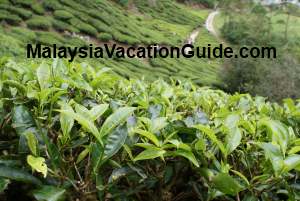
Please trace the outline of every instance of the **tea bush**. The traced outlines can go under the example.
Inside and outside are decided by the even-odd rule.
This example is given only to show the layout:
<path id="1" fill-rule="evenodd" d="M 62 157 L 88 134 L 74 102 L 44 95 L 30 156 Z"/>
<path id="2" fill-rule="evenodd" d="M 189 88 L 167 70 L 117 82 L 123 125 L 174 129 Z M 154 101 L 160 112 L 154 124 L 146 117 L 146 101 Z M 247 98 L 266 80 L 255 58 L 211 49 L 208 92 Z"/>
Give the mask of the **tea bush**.
<path id="1" fill-rule="evenodd" d="M 112 40 L 113 37 L 109 34 L 107 33 L 101 33 L 99 34 L 98 34 L 97 38 L 102 41 L 106 42 Z"/>
<path id="2" fill-rule="evenodd" d="M 54 15 L 55 18 L 63 20 L 67 20 L 73 18 L 74 16 L 70 13 L 66 11 L 62 10 L 55 10 Z"/>
<path id="3" fill-rule="evenodd" d="M 49 17 L 35 16 L 30 19 L 26 21 L 28 27 L 33 29 L 37 29 L 48 30 L 52 25 L 51 20 L 50 22 Z"/>
<path id="4" fill-rule="evenodd" d="M 68 63 L 61 60 L 38 62 L 17 63 L 3 58 L 0 63 L 0 148 L 1 152 L 0 163 L 1 199 L 7 199 L 14 186 L 19 185 L 21 189 L 29 190 L 19 194 L 22 198 L 42 200 L 76 199 L 107 200 L 233 200 L 299 200 L 300 142 L 300 101 L 284 100 L 283 105 L 267 102 L 263 97 L 252 97 L 246 94 L 229 95 L 221 91 L 198 87 L 189 82 L 170 80 L 169 83 L 159 80 L 149 83 L 142 80 L 129 80 L 121 78 L 107 68 L 95 68 L 86 63 Z"/>

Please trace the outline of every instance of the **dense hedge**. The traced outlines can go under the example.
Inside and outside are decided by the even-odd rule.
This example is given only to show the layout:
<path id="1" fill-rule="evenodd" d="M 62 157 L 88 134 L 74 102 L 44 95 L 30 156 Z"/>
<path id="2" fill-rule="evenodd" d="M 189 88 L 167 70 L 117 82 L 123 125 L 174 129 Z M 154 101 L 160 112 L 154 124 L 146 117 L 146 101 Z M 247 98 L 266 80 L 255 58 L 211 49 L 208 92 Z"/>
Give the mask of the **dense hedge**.
<path id="1" fill-rule="evenodd" d="M 98 34 L 97 38 L 102 41 L 106 42 L 112 40 L 113 38 L 110 34 L 106 33 L 101 33 L 99 34 Z"/>
<path id="2" fill-rule="evenodd" d="M 35 16 L 30 19 L 26 21 L 28 27 L 32 28 L 33 29 L 37 29 L 48 30 L 52 25 L 51 20 L 49 20 L 49 17 L 39 16 Z"/>
<path id="3" fill-rule="evenodd" d="M 300 142 L 300 102 L 286 99 L 283 106 L 265 101 L 263 97 L 252 97 L 246 94 L 229 95 L 221 91 L 197 87 L 189 82 L 173 81 L 169 84 L 160 80 L 150 83 L 139 80 L 127 80 L 117 76 L 106 68 L 93 68 L 86 63 L 72 64 L 57 60 L 52 63 L 16 63 L 2 59 L 0 69 L 0 109 L 0 151 L 6 155 L 0 155 L 0 180 L 2 184 L 0 199 L 5 200 L 19 187 L 18 195 L 25 199 L 50 200 L 77 200 L 95 199 L 104 200 L 195 200 L 242 200 L 246 201 L 253 200 L 299 200 Z"/>

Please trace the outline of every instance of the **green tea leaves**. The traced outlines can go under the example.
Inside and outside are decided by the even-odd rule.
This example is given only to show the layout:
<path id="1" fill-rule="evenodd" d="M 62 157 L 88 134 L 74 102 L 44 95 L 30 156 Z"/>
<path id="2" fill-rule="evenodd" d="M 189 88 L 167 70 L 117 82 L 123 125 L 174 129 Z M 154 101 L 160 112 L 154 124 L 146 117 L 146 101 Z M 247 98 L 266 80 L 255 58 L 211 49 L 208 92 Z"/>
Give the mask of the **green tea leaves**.
<path id="1" fill-rule="evenodd" d="M 134 161 L 145 160 L 152 159 L 160 157 L 164 157 L 163 156 L 166 152 L 165 150 L 159 149 L 147 149 L 143 151 L 134 158 Z"/>
<path id="2" fill-rule="evenodd" d="M 65 189 L 60 188 L 52 186 L 48 186 L 44 185 L 42 187 L 33 191 L 33 195 L 36 200 L 39 201 L 62 201 L 64 197 L 64 195 L 66 191 Z"/>
<path id="3" fill-rule="evenodd" d="M 48 176 L 47 175 L 47 165 L 45 163 L 45 159 L 41 157 L 35 157 L 31 155 L 28 155 L 27 158 L 27 162 L 32 168 L 34 170 L 43 174 L 44 177 Z"/>
<path id="4" fill-rule="evenodd" d="M 27 172 L 27 171 L 17 168 L 0 165 L 0 177 L 1 177 L 13 180 L 39 185 L 41 184 L 41 181 Z"/>
<path id="5" fill-rule="evenodd" d="M 213 178 L 212 182 L 217 189 L 225 194 L 231 195 L 233 196 L 235 195 L 243 189 L 242 185 L 237 182 L 234 178 L 227 174 L 223 173 L 219 173 L 218 175 Z"/>
<path id="6" fill-rule="evenodd" d="M 117 153 L 122 147 L 124 144 L 128 134 L 127 127 L 126 125 L 122 125 L 124 126 L 117 127 L 113 132 L 109 134 L 105 142 L 104 155 L 106 159 L 110 158 L 111 157 Z"/>
<path id="7" fill-rule="evenodd" d="M 121 124 L 126 121 L 128 117 L 132 114 L 135 109 L 136 108 L 130 107 L 122 107 L 118 109 L 106 119 L 101 128 L 100 132 L 100 136 L 103 137 L 108 134 L 117 126 Z"/>
<path id="8" fill-rule="evenodd" d="M 37 69 L 36 73 L 39 84 L 41 89 L 45 89 L 49 87 L 50 85 L 51 77 L 51 73 L 50 66 L 44 63 L 42 63 Z"/>

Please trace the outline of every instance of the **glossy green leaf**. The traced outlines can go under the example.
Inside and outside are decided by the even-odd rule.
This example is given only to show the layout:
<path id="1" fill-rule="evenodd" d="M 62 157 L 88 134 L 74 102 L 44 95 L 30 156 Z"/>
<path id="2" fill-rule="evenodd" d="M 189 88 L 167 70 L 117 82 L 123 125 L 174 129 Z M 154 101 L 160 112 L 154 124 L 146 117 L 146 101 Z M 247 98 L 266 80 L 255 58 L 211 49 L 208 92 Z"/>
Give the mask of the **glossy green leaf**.
<path id="1" fill-rule="evenodd" d="M 258 124 L 259 124 L 259 127 L 263 127 L 264 126 L 267 128 L 270 140 L 272 140 L 272 142 L 274 142 L 280 145 L 280 147 L 283 152 L 283 154 L 285 154 L 289 140 L 289 134 L 288 130 L 282 122 L 281 124 L 281 122 L 269 119 L 261 119 Z"/>
<path id="2" fill-rule="evenodd" d="M 235 195 L 240 192 L 243 188 L 241 184 L 235 179 L 229 175 L 224 173 L 220 173 L 212 179 L 212 183 L 214 184 L 215 188 L 224 193 L 225 194 L 234 196 Z"/>
<path id="3" fill-rule="evenodd" d="M 63 135 L 65 139 L 69 139 L 70 137 L 70 133 L 72 128 L 74 124 L 74 118 L 71 116 L 64 113 L 61 113 L 60 118 L 61 130 L 62 128 Z M 72 107 L 67 104 L 63 103 L 61 109 L 62 110 L 69 111 L 70 113 L 74 112 L 72 108 Z"/>
<path id="4" fill-rule="evenodd" d="M 218 146 L 221 152 L 225 155 L 227 155 L 227 152 L 225 147 L 222 142 L 218 140 L 213 130 L 206 126 L 202 125 L 198 125 L 194 126 L 194 127 L 201 131 L 214 143 Z"/>
<path id="5" fill-rule="evenodd" d="M 154 145 L 158 147 L 160 146 L 160 143 L 157 137 L 152 133 L 144 130 L 138 129 L 136 129 L 135 132 L 136 133 L 146 138 L 152 142 L 153 142 Z"/>
<path id="6" fill-rule="evenodd" d="M 241 143 L 242 135 L 241 131 L 238 127 L 234 127 L 229 129 L 227 134 L 226 139 L 225 145 L 227 154 L 229 154 L 235 150 L 239 145 Z"/>
<path id="7" fill-rule="evenodd" d="M 50 86 L 50 81 L 51 77 L 50 66 L 44 63 L 42 63 L 37 69 L 36 73 L 39 84 L 41 89 L 45 89 Z"/>
<path id="8" fill-rule="evenodd" d="M 27 143 L 30 150 L 32 154 L 36 156 L 37 154 L 37 148 L 38 142 L 34 134 L 30 132 L 26 134 Z"/>
<path id="9" fill-rule="evenodd" d="M 134 161 L 144 160 L 157 158 L 158 157 L 163 157 L 163 156 L 166 152 L 165 150 L 157 149 L 147 149 L 145 150 L 139 154 L 134 158 Z"/>
<path id="10" fill-rule="evenodd" d="M 33 127 L 34 127 L 35 124 L 31 114 L 30 113 L 28 109 L 28 108 L 23 105 L 18 105 L 20 106 L 15 106 L 13 112 L 13 126 L 16 130 L 18 135 L 22 135 L 28 128 Z"/>
<path id="11" fill-rule="evenodd" d="M 74 111 L 64 110 L 60 110 L 58 111 L 74 119 L 86 130 L 94 135 L 99 142 L 102 142 L 100 135 L 98 131 L 98 130 L 93 122 L 87 118 L 83 116 L 73 112 Z"/>
<path id="12" fill-rule="evenodd" d="M 182 156 L 186 158 L 190 161 L 197 167 L 199 167 L 199 164 L 196 158 L 195 159 L 195 155 L 190 151 L 179 149 L 175 151 L 174 154 L 180 156 Z"/>
<path id="13" fill-rule="evenodd" d="M 125 142 L 128 135 L 127 126 L 125 125 L 118 127 L 109 134 L 105 142 L 104 155 L 106 159 L 109 158 L 110 158 L 114 155 L 121 149 Z"/>
<path id="14" fill-rule="evenodd" d="M 284 170 L 287 172 L 293 169 L 295 169 L 300 170 L 300 155 L 295 155 L 297 154 L 289 156 L 288 157 L 284 159 Z"/>
<path id="15" fill-rule="evenodd" d="M 9 167 L 1 165 L 0 166 L 0 177 L 1 177 L 13 180 L 20 181 L 27 183 L 30 183 L 40 185 L 41 183 L 41 181 L 27 172 L 21 169 L 20 169 L 13 167 Z"/>
<path id="16" fill-rule="evenodd" d="M 36 200 L 39 201 L 63 201 L 65 196 L 64 193 L 65 195 L 66 190 L 64 189 L 52 186 L 43 185 L 42 187 L 38 189 L 33 191 L 33 195 Z"/>
<path id="17" fill-rule="evenodd" d="M 299 152 L 300 152 L 300 146 L 294 146 L 296 147 L 292 147 L 289 151 L 288 154 L 290 155 L 295 154 Z"/>
<path id="18" fill-rule="evenodd" d="M 108 104 L 99 104 L 101 105 L 97 105 L 93 107 L 90 111 L 90 116 L 91 114 L 92 121 L 94 121 L 100 117 L 100 116 L 106 112 L 109 106 Z"/>
<path id="19" fill-rule="evenodd" d="M 128 117 L 132 114 L 135 109 L 136 108 L 130 107 L 123 107 L 118 109 L 106 119 L 101 128 L 100 132 L 100 136 L 102 137 L 108 134 L 116 127 L 126 121 Z"/>
<path id="20" fill-rule="evenodd" d="M 261 143 L 260 145 L 264 150 L 266 159 L 269 160 L 272 164 L 274 170 L 276 174 L 279 174 L 283 167 L 283 158 L 279 145 L 275 145 L 271 143 Z"/>

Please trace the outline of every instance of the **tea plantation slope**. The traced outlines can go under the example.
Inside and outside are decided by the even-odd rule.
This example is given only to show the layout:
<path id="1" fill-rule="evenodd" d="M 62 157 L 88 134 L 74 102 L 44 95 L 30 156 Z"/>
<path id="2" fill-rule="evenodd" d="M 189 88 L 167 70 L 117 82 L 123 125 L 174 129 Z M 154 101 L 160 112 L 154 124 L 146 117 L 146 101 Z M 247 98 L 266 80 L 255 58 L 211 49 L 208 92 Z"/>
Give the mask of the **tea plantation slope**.
<path id="1" fill-rule="evenodd" d="M 0 0 L 0 20 L 2 23 L 0 30 L 0 38 L 1 44 L 0 55 L 4 55 L 13 56 L 22 59 L 25 57 L 25 47 L 27 43 L 40 43 L 44 45 L 51 45 L 55 43 L 60 46 L 64 45 L 69 46 L 88 46 L 91 42 L 95 45 L 99 45 L 116 43 L 126 48 L 130 45 L 139 45 L 158 44 L 166 46 L 174 45 L 181 46 L 193 30 L 198 26 L 202 26 L 209 11 L 189 8 L 172 0 L 158 1 L 153 5 L 148 1 L 132 1 L 132 6 L 125 7 L 112 1 L 105 0 L 97 1 L 88 0 L 83 3 L 78 0 L 61 0 L 39 1 L 35 0 L 23 1 L 16 0 L 12 1 L 4 0 Z M 188 78 L 202 85 L 220 85 L 220 81 L 217 76 L 220 63 L 212 60 L 204 59 L 163 59 L 161 58 L 149 60 L 131 59 L 105 59 L 93 59 L 90 61 L 96 65 L 106 66 L 112 68 L 122 76 L 135 78 L 147 75 L 147 79 L 154 80 L 158 77 L 166 78 L 170 77 Z M 202 45 L 208 45 L 204 41 Z"/>
<path id="2" fill-rule="evenodd" d="M 70 63 L 55 59 L 52 63 L 18 63 L 1 58 L 0 75 L 0 177 L 1 188 L 0 199 L 8 200 L 18 188 L 18 195 L 29 200 L 65 200 L 97 200 L 171 200 L 299 200 L 300 140 L 300 101 L 284 100 L 283 105 L 267 102 L 263 97 L 252 97 L 246 94 L 229 95 L 221 91 L 198 87 L 190 82 L 173 81 L 172 85 L 160 80 L 151 83 L 134 79 L 129 80 L 122 78 L 105 68 L 92 67 L 86 63 Z"/>

